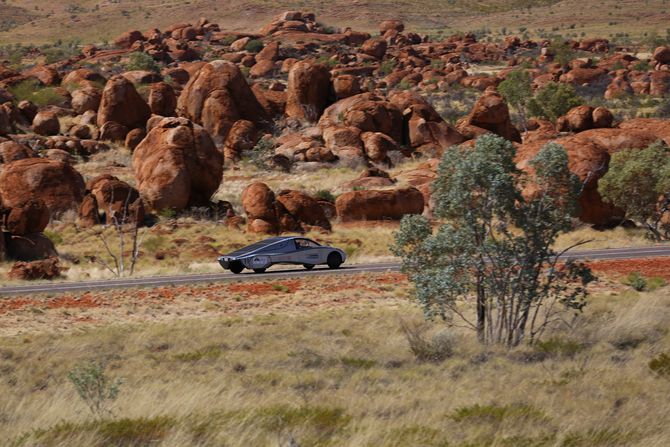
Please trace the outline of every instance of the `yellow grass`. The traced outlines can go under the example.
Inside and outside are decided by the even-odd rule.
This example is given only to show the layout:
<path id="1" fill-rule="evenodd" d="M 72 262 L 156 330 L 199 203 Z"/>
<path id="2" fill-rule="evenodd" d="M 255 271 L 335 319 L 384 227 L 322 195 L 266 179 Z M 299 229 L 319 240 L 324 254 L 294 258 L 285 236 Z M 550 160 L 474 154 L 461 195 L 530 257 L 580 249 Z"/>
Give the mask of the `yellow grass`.
<path id="1" fill-rule="evenodd" d="M 538 347 L 523 346 L 510 352 L 480 347 L 470 332 L 447 328 L 439 322 L 429 324 L 428 335 L 447 333 L 455 354 L 440 363 L 420 363 L 412 356 L 398 322 L 401 318 L 417 325 L 422 319 L 418 307 L 407 301 L 409 288 L 392 286 L 371 295 L 385 299 L 365 300 L 340 308 L 296 308 L 268 313 L 261 310 L 232 315 L 208 314 L 175 317 L 162 323 L 110 324 L 78 331 L 30 333 L 1 339 L 0 362 L 0 432 L 11 446 L 72 446 L 141 445 L 149 439 L 154 446 L 287 446 L 292 438 L 298 445 L 319 446 L 615 446 L 665 446 L 670 438 L 669 378 L 656 376 L 648 368 L 649 360 L 670 349 L 667 325 L 670 315 L 670 297 L 666 288 L 649 295 L 614 290 L 595 298 L 573 330 L 559 329 L 545 337 L 545 344 Z M 109 378 L 123 378 L 120 395 L 103 421 L 93 419 L 67 379 L 67 373 L 78 364 L 93 360 L 105 361 Z M 299 299 L 309 299 L 309 287 Z M 279 299 L 292 301 L 291 294 Z"/>

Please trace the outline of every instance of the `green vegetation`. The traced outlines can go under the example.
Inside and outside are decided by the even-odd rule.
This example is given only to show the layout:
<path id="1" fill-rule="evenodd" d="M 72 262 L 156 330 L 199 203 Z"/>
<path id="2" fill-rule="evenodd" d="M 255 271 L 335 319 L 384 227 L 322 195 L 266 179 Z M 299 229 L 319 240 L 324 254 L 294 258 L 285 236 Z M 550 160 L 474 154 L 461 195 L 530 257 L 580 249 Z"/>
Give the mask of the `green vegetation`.
<path id="1" fill-rule="evenodd" d="M 30 78 L 14 86 L 10 87 L 10 91 L 15 97 L 17 101 L 21 101 L 25 100 L 33 102 L 36 106 L 60 105 L 65 100 L 55 87 L 44 87 L 38 80 Z"/>
<path id="2" fill-rule="evenodd" d="M 622 281 L 622 283 L 628 285 L 638 292 L 647 291 L 652 291 L 658 288 L 666 285 L 666 281 L 660 277 L 654 277 L 648 278 L 642 275 L 638 272 L 631 272 Z"/>
<path id="3" fill-rule="evenodd" d="M 160 67 L 153 58 L 153 57 L 146 53 L 142 52 L 133 52 L 129 57 L 127 62 L 125 66 L 126 70 L 131 71 L 139 70 L 143 71 L 160 72 Z"/>
<path id="4" fill-rule="evenodd" d="M 653 239 L 658 241 L 670 239 L 670 223 L 663 221 L 663 216 L 670 208 L 670 149 L 662 142 L 657 142 L 642 150 L 624 150 L 613 154 L 610 161 L 608 172 L 599 182 L 598 190 L 605 200 L 625 210 L 627 217 L 638 221 L 644 225 Z"/>
<path id="5" fill-rule="evenodd" d="M 457 318 L 476 331 L 481 342 L 515 346 L 526 340 L 532 343 L 565 312 L 571 314 L 585 307 L 587 294 L 586 285 L 594 279 L 587 266 L 573 261 L 564 262 L 562 269 L 557 269 L 558 255 L 551 248 L 558 235 L 570 230 L 580 182 L 569 170 L 567 156 L 563 148 L 555 143 L 547 144 L 531 163 L 535 172 L 533 180 L 539 191 L 530 198 L 523 198 L 522 189 L 528 179 L 516 169 L 514 146 L 498 136 L 484 135 L 477 140 L 474 149 L 453 148 L 444 152 L 434 184 L 435 216 L 445 222 L 434 232 L 430 221 L 422 216 L 406 216 L 402 221 L 393 250 L 402 260 L 402 269 L 416 286 L 416 296 L 427 318 L 440 317 L 450 322 Z M 475 304 L 476 322 L 463 317 L 463 302 Z"/>
<path id="6" fill-rule="evenodd" d="M 516 70 L 509 73 L 504 80 L 498 85 L 498 90 L 504 98 L 509 106 L 513 107 L 519 115 L 524 130 L 527 129 L 527 112 L 529 103 L 533 95 L 532 84 L 532 80 L 530 74 L 525 70 Z"/>
<path id="7" fill-rule="evenodd" d="M 550 82 L 545 86 L 537 91 L 534 96 L 528 103 L 528 111 L 531 116 L 547 119 L 555 121 L 561 116 L 568 112 L 572 108 L 580 105 L 584 102 L 576 93 L 574 87 L 570 84 Z"/>
<path id="8" fill-rule="evenodd" d="M 261 51 L 263 49 L 264 45 L 262 41 L 257 39 L 252 39 L 246 44 L 244 49 L 247 51 L 251 53 L 257 53 Z"/>
<path id="9" fill-rule="evenodd" d="M 100 418 L 110 413 L 109 405 L 116 399 L 120 390 L 121 380 L 112 380 L 106 375 L 103 363 L 90 362 L 79 366 L 69 372 L 68 377 L 71 382 L 74 386 L 79 396 L 89 409 L 94 416 Z"/>

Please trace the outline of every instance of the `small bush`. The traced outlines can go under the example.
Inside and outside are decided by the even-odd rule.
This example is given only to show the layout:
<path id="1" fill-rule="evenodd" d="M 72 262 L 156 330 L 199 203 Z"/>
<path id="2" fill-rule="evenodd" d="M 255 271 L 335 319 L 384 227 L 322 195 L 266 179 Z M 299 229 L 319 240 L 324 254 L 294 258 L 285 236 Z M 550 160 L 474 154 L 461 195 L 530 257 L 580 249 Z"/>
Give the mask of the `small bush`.
<path id="1" fill-rule="evenodd" d="M 646 277 L 642 275 L 638 272 L 630 272 L 622 281 L 623 284 L 628 285 L 638 292 L 647 291 L 652 291 L 664 286 L 667 284 L 664 278 L 660 277 Z"/>
<path id="2" fill-rule="evenodd" d="M 416 325 L 411 325 L 401 321 L 401 329 L 405 335 L 411 351 L 419 362 L 441 362 L 453 355 L 454 349 L 454 339 L 450 334 L 443 332 L 437 334 L 430 340 L 426 339 L 427 326 L 422 324 Z"/>
<path id="3" fill-rule="evenodd" d="M 280 284 L 273 284 L 271 288 L 275 291 L 286 293 L 290 292 L 290 290 L 286 285 Z"/>
<path id="4" fill-rule="evenodd" d="M 316 192 L 315 196 L 317 199 L 326 201 L 331 202 L 335 202 L 336 198 L 334 194 L 329 190 L 320 190 Z"/>
<path id="5" fill-rule="evenodd" d="M 578 96 L 573 86 L 569 84 L 550 82 L 544 87 L 537 91 L 532 99 L 528 103 L 529 112 L 531 116 L 547 119 L 554 121 L 559 117 L 566 114 L 569 110 L 583 103 L 583 99 Z"/>
<path id="6" fill-rule="evenodd" d="M 339 61 L 330 57 L 326 55 L 323 55 L 317 59 L 317 63 L 325 65 L 331 68 L 336 67 L 339 63 Z"/>
<path id="7" fill-rule="evenodd" d="M 663 353 L 649 361 L 649 367 L 651 371 L 659 376 L 670 377 L 670 355 Z"/>
<path id="8" fill-rule="evenodd" d="M 113 381 L 106 376 L 104 364 L 92 362 L 91 363 L 79 366 L 69 372 L 68 377 L 74 386 L 79 396 L 88 407 L 95 417 L 100 417 L 111 412 L 108 405 L 117 398 L 122 381 L 117 379 Z"/>
<path id="9" fill-rule="evenodd" d="M 133 52 L 129 57 L 128 61 L 125 66 L 126 70 L 130 71 L 141 70 L 143 71 L 160 72 L 160 68 L 156 62 L 153 57 L 143 52 Z"/>
<path id="10" fill-rule="evenodd" d="M 62 244 L 64 241 L 63 237 L 58 233 L 54 231 L 46 230 L 42 233 L 56 246 Z"/>
<path id="11" fill-rule="evenodd" d="M 245 50 L 251 53 L 257 53 L 261 51 L 263 49 L 264 45 L 262 41 L 257 39 L 253 39 L 248 42 L 245 46 Z"/>
<path id="12" fill-rule="evenodd" d="M 396 60 L 394 59 L 388 59 L 390 60 L 383 61 L 380 66 L 379 70 L 379 74 L 383 76 L 390 74 L 394 69 L 396 64 Z"/>
<path id="13" fill-rule="evenodd" d="M 10 92 L 16 97 L 17 102 L 24 100 L 30 101 L 39 106 L 57 105 L 62 103 L 64 99 L 55 88 L 42 86 L 36 79 L 28 79 L 10 88 Z"/>

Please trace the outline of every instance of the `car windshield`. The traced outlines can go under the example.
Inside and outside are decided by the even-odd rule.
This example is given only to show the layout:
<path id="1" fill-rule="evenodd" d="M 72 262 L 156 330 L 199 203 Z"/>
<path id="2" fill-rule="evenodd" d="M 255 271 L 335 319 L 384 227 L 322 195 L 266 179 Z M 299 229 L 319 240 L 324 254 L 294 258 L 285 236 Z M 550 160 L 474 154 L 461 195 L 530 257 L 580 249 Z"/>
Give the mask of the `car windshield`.
<path id="1" fill-rule="evenodd" d="M 271 238 L 261 241 L 257 242 L 246 247 L 240 249 L 229 254 L 228 256 L 241 256 L 258 250 L 268 246 L 282 240 L 282 238 Z"/>

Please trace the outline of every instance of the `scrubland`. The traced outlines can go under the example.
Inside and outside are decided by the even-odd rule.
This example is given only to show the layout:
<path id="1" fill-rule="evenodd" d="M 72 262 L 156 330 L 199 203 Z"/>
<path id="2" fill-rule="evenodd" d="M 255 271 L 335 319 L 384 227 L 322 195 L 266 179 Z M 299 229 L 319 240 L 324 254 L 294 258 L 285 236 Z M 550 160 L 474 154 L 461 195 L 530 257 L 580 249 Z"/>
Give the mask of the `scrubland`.
<path id="1" fill-rule="evenodd" d="M 669 438 L 670 408 L 666 403 L 670 387 L 669 335 L 670 295 L 664 286 L 651 292 L 638 292 L 620 283 L 620 274 L 610 271 L 594 286 L 591 301 L 579 318 L 552 330 L 533 346 L 524 345 L 511 351 L 482 347 L 470 331 L 438 321 L 426 322 L 411 297 L 412 289 L 396 274 L 357 276 L 343 283 L 340 279 L 307 279 L 289 283 L 279 281 L 143 291 L 128 291 L 73 297 L 68 307 L 55 306 L 59 296 L 32 297 L 30 302 L 0 309 L 5 328 L 0 339 L 0 437 L 10 446 L 399 446 L 665 446 Z M 68 372 L 91 361 L 100 362 L 109 381 L 122 380 L 117 398 L 109 403 L 97 418 L 79 397 L 68 377 Z M 99 308 L 83 305 L 92 300 Z"/>

